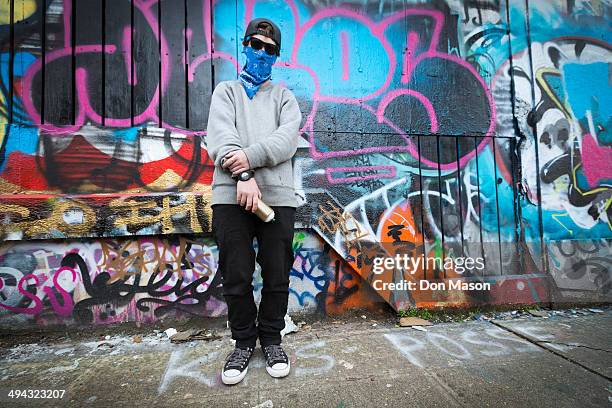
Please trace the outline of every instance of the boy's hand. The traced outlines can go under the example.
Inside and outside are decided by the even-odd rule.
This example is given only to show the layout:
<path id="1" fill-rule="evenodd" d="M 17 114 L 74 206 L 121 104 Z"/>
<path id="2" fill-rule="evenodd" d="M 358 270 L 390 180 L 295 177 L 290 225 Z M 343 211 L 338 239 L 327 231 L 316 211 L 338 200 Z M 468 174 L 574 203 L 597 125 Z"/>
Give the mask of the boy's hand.
<path id="1" fill-rule="evenodd" d="M 237 200 L 240 205 L 244 207 L 248 211 L 255 212 L 258 207 L 258 201 L 260 197 L 261 199 L 261 194 L 254 177 L 246 181 L 237 181 Z"/>
<path id="2" fill-rule="evenodd" d="M 243 150 L 234 150 L 225 155 L 222 164 L 222 168 L 229 169 L 232 173 L 232 177 L 244 171 L 249 170 L 250 166 L 248 159 L 246 155 Z"/>

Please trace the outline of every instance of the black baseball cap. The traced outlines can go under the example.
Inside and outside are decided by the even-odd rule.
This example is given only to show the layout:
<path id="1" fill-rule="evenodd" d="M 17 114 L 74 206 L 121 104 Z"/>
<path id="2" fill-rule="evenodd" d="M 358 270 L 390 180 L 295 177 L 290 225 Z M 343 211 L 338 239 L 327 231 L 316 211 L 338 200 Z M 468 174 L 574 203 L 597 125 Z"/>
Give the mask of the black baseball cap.
<path id="1" fill-rule="evenodd" d="M 245 39 L 249 36 L 256 34 L 260 34 L 272 39 L 276 42 L 278 48 L 277 55 L 280 54 L 281 44 L 281 32 L 278 26 L 272 21 L 268 19 L 264 18 L 257 18 L 248 23 L 243 39 L 243 45 L 245 45 Z M 258 28 L 258 25 L 263 22 L 265 22 L 271 25 L 272 35 L 267 34 L 265 30 L 261 28 Z"/>

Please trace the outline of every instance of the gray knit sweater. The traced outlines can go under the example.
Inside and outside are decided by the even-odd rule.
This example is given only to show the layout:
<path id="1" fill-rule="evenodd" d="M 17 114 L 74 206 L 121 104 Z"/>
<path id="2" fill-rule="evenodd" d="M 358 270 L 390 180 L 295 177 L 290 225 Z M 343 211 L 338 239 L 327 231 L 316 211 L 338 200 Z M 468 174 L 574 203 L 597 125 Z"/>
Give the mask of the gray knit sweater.
<path id="1" fill-rule="evenodd" d="M 291 90 L 271 82 L 258 90 L 253 99 L 249 99 L 239 80 L 221 81 L 214 89 L 211 101 L 207 129 L 206 143 L 208 152 L 215 165 L 213 177 L 211 205 L 218 204 L 238 204 L 236 196 L 236 182 L 231 177 L 231 172 L 221 167 L 221 159 L 230 151 L 243 149 L 255 174 L 255 179 L 262 195 L 261 199 L 268 205 L 297 207 L 294 186 L 292 158 L 297 149 L 300 134 L 299 130 L 302 117 L 297 101 Z"/>

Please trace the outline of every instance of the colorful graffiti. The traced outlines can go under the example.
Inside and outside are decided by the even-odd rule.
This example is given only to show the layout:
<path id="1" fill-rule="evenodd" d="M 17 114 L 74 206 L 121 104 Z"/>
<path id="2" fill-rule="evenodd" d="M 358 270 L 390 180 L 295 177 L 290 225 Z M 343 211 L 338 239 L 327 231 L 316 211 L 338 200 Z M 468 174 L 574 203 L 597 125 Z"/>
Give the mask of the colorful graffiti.
<path id="1" fill-rule="evenodd" d="M 142 254 L 167 246 L 180 251 L 181 241 L 210 247 L 210 188 L 213 168 L 206 151 L 206 124 L 211 92 L 219 81 L 235 79 L 242 65 L 238 44 L 247 22 L 264 15 L 278 22 L 283 32 L 283 46 L 272 80 L 294 91 L 303 113 L 302 142 L 294 161 L 299 225 L 305 232 L 295 239 L 297 268 L 292 275 L 294 308 L 318 308 L 331 313 L 373 302 L 371 256 L 398 253 L 482 257 L 487 265 L 484 272 L 461 274 L 451 269 L 426 267 L 409 276 L 396 269 L 383 276 L 386 281 L 458 278 L 495 285 L 489 293 L 458 291 L 436 294 L 377 291 L 392 307 L 541 302 L 565 297 L 609 299 L 612 270 L 607 262 L 612 234 L 612 125 L 611 96 L 612 36 L 608 28 L 612 13 L 610 0 L 358 1 L 282 1 L 118 0 L 111 6 L 105 0 L 7 0 L 0 12 L 0 235 L 4 242 L 0 252 L 11 294 L 5 298 L 13 313 L 39 315 L 44 310 L 63 318 L 80 319 L 77 305 L 82 304 L 83 321 L 101 322 L 101 306 L 126 295 L 118 320 L 157 318 L 167 310 L 196 309 L 199 316 L 219 313 L 217 292 L 191 300 L 200 306 L 175 306 L 199 278 L 178 272 L 192 261 L 149 276 L 127 273 L 136 265 L 104 267 L 103 278 L 91 249 L 70 257 L 68 247 L 80 243 L 102 254 L 107 237 Z M 52 271 L 10 266 L 8 253 L 27 253 L 30 248 L 61 255 Z M 589 249 L 595 242 L 598 249 L 573 263 L 563 255 L 567 244 Z M 166 290 L 181 279 L 173 293 L 150 287 L 168 273 L 175 277 L 161 284 Z M 215 279 L 213 271 L 196 286 L 205 286 Z M 64 244 L 26 240 L 70 239 Z"/>
<path id="2" fill-rule="evenodd" d="M 44 325 L 73 324 L 107 324 L 131 321 L 151 322 L 171 316 L 178 319 L 191 316 L 214 317 L 226 314 L 220 279 L 216 273 L 218 255 L 216 245 L 210 237 L 180 236 L 165 238 L 105 239 L 51 243 L 43 241 L 5 245 L 0 252 L 0 327 L 9 327 L 16 322 Z M 294 252 L 296 256 L 290 275 L 289 312 L 314 311 L 325 314 L 338 314 L 350 308 L 366 305 L 378 306 L 381 302 L 373 289 L 363 283 L 355 272 L 344 267 L 344 262 L 314 234 L 298 231 L 294 239 Z M 260 302 L 262 283 L 260 268 L 257 264 L 254 273 L 255 301 Z"/>
<path id="3" fill-rule="evenodd" d="M 56 244 L 43 244 L 35 242 L 11 248 L 7 246 L 0 256 L 2 282 L 0 307 L 6 312 L 14 312 L 10 315 L 36 318 L 38 324 L 57 324 L 71 321 L 100 324 L 133 320 L 149 321 L 162 317 L 170 312 L 214 316 L 222 314 L 226 308 L 220 296 L 220 283 L 215 279 L 216 263 L 210 240 L 195 241 L 182 237 L 168 240 L 158 238 L 118 241 L 109 239 L 89 243 L 69 241 Z"/>

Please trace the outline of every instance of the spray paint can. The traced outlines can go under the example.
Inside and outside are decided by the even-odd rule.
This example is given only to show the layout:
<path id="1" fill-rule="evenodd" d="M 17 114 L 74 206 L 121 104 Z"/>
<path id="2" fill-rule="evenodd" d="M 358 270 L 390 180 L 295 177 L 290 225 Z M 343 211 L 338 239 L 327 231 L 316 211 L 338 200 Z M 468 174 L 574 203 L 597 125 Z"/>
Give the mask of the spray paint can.
<path id="1" fill-rule="evenodd" d="M 273 209 L 266 204 L 260 199 L 259 199 L 258 203 L 258 207 L 256 211 L 255 210 L 255 215 L 262 220 L 262 221 L 267 222 L 273 221 L 275 217 L 275 213 Z"/>
<path id="2" fill-rule="evenodd" d="M 274 210 L 266 204 L 261 200 L 259 198 L 258 204 L 258 208 L 255 212 L 256 216 L 266 223 L 274 220 L 275 214 Z M 221 160 L 221 165 L 222 167 L 226 158 L 224 156 Z"/>

